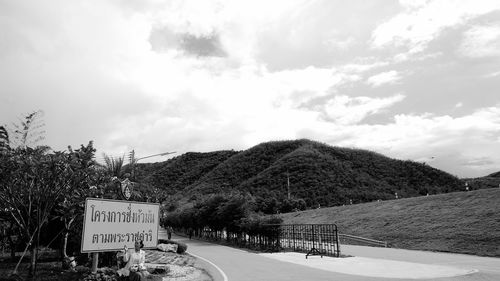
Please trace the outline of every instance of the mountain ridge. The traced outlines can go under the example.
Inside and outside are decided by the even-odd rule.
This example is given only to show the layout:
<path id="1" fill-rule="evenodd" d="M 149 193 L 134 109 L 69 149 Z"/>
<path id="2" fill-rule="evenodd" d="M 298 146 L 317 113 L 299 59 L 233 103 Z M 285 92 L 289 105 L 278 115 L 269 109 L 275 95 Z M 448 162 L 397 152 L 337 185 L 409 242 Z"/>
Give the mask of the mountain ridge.
<path id="1" fill-rule="evenodd" d="M 347 204 L 392 199 L 396 197 L 410 197 L 464 190 L 464 183 L 455 176 L 425 164 L 407 160 L 394 159 L 381 154 L 367 150 L 332 146 L 305 139 L 274 141 L 262 143 L 242 151 L 227 150 L 201 153 L 197 152 L 189 152 L 158 164 L 156 169 L 142 169 L 144 164 L 138 164 L 138 170 L 142 170 L 142 179 L 155 187 L 180 198 L 198 198 L 209 194 L 234 192 L 247 193 L 258 198 L 274 198 L 281 203 L 287 200 L 290 192 L 290 199 L 304 199 L 308 207 L 323 206 L 335 206 Z"/>

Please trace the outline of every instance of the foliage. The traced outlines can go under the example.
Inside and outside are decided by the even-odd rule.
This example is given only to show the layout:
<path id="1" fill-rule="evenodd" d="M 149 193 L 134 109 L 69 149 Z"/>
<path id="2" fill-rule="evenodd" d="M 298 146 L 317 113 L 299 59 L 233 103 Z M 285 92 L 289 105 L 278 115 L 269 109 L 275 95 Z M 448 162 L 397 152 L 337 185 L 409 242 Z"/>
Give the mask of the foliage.
<path id="1" fill-rule="evenodd" d="M 23 115 L 20 119 L 18 123 L 13 123 L 9 141 L 10 147 L 14 148 L 15 147 L 24 148 L 30 146 L 30 147 L 34 146 L 39 142 L 44 139 L 44 135 L 45 131 L 42 129 L 45 125 L 42 119 L 44 113 L 40 110 Z"/>
<path id="2" fill-rule="evenodd" d="M 104 170 L 97 165 L 93 159 L 95 151 L 91 142 L 87 145 L 74 150 L 69 146 L 69 152 L 61 152 L 53 151 L 47 146 L 30 147 L 43 139 L 42 123 L 39 118 L 43 112 L 38 110 L 27 115 L 17 124 L 13 124 L 13 129 L 9 130 L 4 127 L 0 127 L 0 142 L 2 147 L 0 155 L 0 201 L 1 219 L 9 225 L 8 231 L 12 234 L 19 233 L 19 242 L 11 241 L 11 248 L 15 249 L 16 245 L 24 244 L 31 253 L 30 274 L 35 273 L 38 255 L 37 251 L 41 243 L 50 246 L 61 232 L 63 236 L 62 254 L 66 257 L 66 249 L 69 233 L 72 231 L 80 237 L 80 226 L 72 227 L 75 221 L 80 222 L 83 212 L 85 197 L 91 196 L 104 195 L 106 191 L 106 183 L 110 181 Z M 55 223 L 57 217 L 63 223 L 60 231 L 61 224 Z M 19 262 L 13 272 L 16 273 Z"/>
<path id="3" fill-rule="evenodd" d="M 116 177 L 121 178 L 123 174 L 124 158 L 124 156 L 120 157 L 115 157 L 109 156 L 103 152 L 103 156 L 106 166 L 105 166 L 109 174 Z"/>
<path id="4" fill-rule="evenodd" d="M 500 171 L 498 172 L 496 172 L 489 175 L 486 177 L 491 177 L 500 178 Z"/>
<path id="5" fill-rule="evenodd" d="M 274 216 L 263 217 L 261 216 L 254 215 L 243 219 L 240 224 L 241 226 L 241 230 L 249 235 L 253 236 L 258 235 L 266 235 L 269 230 L 268 225 L 279 225 L 284 221 L 280 217 Z"/>
<path id="6" fill-rule="evenodd" d="M 70 184 L 71 170 L 66 160 L 64 153 L 56 152 L 50 154 L 46 154 L 43 149 L 34 149 L 28 147 L 24 148 L 17 148 L 4 153 L 0 154 L 0 172 L 2 176 L 0 180 L 0 208 L 7 210 L 13 222 L 19 227 L 21 236 L 27 241 L 32 253 L 32 271 L 34 272 L 36 264 L 36 248 L 38 245 L 42 227 L 47 223 L 52 210 L 59 200 L 61 200 L 64 193 Z"/>
<path id="7" fill-rule="evenodd" d="M 309 140 L 296 140 L 292 141 L 279 141 L 263 143 L 244 151 L 219 151 L 207 153 L 187 153 L 164 162 L 151 164 L 137 164 L 137 170 L 141 178 L 148 183 L 148 188 L 164 191 L 166 201 L 170 195 L 188 202 L 211 194 L 237 192 L 251 194 L 256 201 L 256 211 L 271 214 L 304 209 L 304 204 L 309 208 L 336 206 L 347 204 L 393 199 L 396 192 L 399 198 L 403 198 L 451 192 L 463 189 L 463 182 L 456 177 L 425 164 L 412 161 L 392 159 L 371 151 L 330 146 Z M 288 199 L 287 179 L 289 179 L 291 199 Z"/>
<path id="8" fill-rule="evenodd" d="M 465 188 L 465 183 L 467 183 L 469 188 L 469 190 L 473 190 L 489 188 L 499 188 L 500 186 L 500 172 L 496 172 L 498 173 L 491 174 L 487 176 L 478 178 L 471 178 L 463 179 L 464 183 L 464 190 Z"/>
<path id="9" fill-rule="evenodd" d="M 280 224 L 282 220 L 277 217 L 264 217 L 257 215 L 254 211 L 255 206 L 253 197 L 247 194 L 242 194 L 236 193 L 227 195 L 219 194 L 212 195 L 205 199 L 197 202 L 192 206 L 184 208 L 168 214 L 162 221 L 162 225 L 168 225 L 180 229 L 191 229 L 198 233 L 205 232 L 217 232 L 226 231 L 228 239 L 232 234 L 237 235 L 244 233 L 250 235 L 267 235 L 268 228 L 263 226 L 273 224 Z"/>
<path id="10" fill-rule="evenodd" d="M 66 250 L 69 234 L 73 224 L 79 217 L 83 216 L 84 208 L 85 198 L 89 197 L 93 197 L 97 195 L 98 186 L 102 188 L 108 183 L 111 184 L 104 170 L 100 168 L 93 158 L 95 154 L 95 149 L 90 141 L 87 146 L 82 146 L 78 149 L 74 150 L 71 146 L 68 148 L 67 159 L 71 172 L 70 183 L 64 193 L 64 199 L 59 201 L 55 209 L 55 214 L 64 224 L 62 253 L 65 258 L 68 256 Z"/>
<path id="11" fill-rule="evenodd" d="M 135 169 L 137 181 L 143 181 L 153 186 L 164 190 L 168 195 L 172 195 L 197 182 L 207 173 L 237 153 L 233 151 L 217 151 L 208 153 L 199 153 L 189 152 L 180 156 L 175 157 L 165 162 L 159 163 L 137 164 Z"/>
<path id="12" fill-rule="evenodd" d="M 4 126 L 0 126 L 0 153 L 4 151 L 5 150 L 10 149 L 10 142 L 9 135 L 7 130 Z"/>

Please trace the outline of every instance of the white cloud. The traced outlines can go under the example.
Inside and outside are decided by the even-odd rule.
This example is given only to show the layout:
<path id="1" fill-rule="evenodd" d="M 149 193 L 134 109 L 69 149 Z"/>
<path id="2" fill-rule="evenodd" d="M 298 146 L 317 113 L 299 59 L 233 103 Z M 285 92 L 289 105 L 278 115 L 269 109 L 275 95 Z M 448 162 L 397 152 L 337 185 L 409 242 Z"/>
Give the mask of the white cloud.
<path id="1" fill-rule="evenodd" d="M 331 133 L 322 140 L 340 146 L 365 148 L 380 152 L 387 155 L 401 159 L 421 159 L 435 156 L 433 163 L 436 167 L 443 169 L 455 174 L 460 174 L 468 170 L 468 176 L 482 176 L 485 170 L 492 172 L 497 171 L 500 164 L 500 157 L 491 151 L 498 151 L 498 145 L 500 141 L 500 106 L 479 109 L 472 114 L 454 118 L 447 115 L 437 116 L 430 114 L 414 115 L 402 114 L 396 115 L 393 123 L 370 125 L 365 124 L 353 125 L 337 125 L 333 128 L 320 128 Z M 469 166 L 463 164 L 465 159 L 488 158 L 491 164 L 480 166 L 474 166 L 477 172 L 472 173 Z"/>
<path id="2" fill-rule="evenodd" d="M 487 57 L 500 57 L 500 25 L 490 25 L 488 26 L 474 26 L 472 27 L 464 33 L 464 37 L 462 41 L 459 49 L 459 53 L 465 56 L 470 57 L 476 58 Z"/>
<path id="3" fill-rule="evenodd" d="M 310 126 L 318 119 L 319 113 L 297 108 L 303 103 L 313 98 L 326 95 L 328 89 L 359 79 L 355 76 L 339 73 L 332 69 L 323 69 L 311 67 L 300 70 L 293 70 L 270 73 L 264 69 L 247 67 L 229 70 L 213 75 L 209 61 L 205 67 L 187 71 L 177 78 L 162 80 L 160 74 L 152 79 L 148 76 L 136 76 L 134 71 L 127 75 L 131 80 L 135 75 L 134 83 L 140 85 L 143 90 L 159 101 L 158 106 L 152 113 L 134 121 L 127 118 L 115 121 L 117 133 L 107 142 L 106 149 L 124 149 L 125 141 L 130 145 L 128 149 L 139 146 L 146 136 L 157 139 L 159 143 L 170 143 L 179 147 L 178 150 L 195 145 L 201 152 L 213 149 L 222 149 L 225 145 L 234 148 L 247 147 L 258 142 L 273 139 L 289 139 L 297 137 L 297 130 Z M 123 126 L 135 127 L 122 133 Z M 181 58 L 180 61 L 171 61 L 176 65 L 183 65 Z M 304 95 L 296 95 L 296 91 L 303 91 Z M 159 71 L 163 73 L 169 70 Z"/>
<path id="4" fill-rule="evenodd" d="M 328 120 L 332 120 L 336 124 L 351 125 L 359 123 L 369 115 L 377 113 L 403 100 L 406 96 L 399 94 L 391 97 L 385 98 L 357 97 L 350 97 L 343 95 L 336 96 L 325 104 L 325 113 Z"/>
<path id="5" fill-rule="evenodd" d="M 167 26 L 174 32 L 179 33 L 188 33 L 197 36 L 209 35 L 215 32 L 220 35 L 221 42 L 225 49 L 230 50 L 229 56 L 239 61 L 244 62 L 253 61 L 257 37 L 257 33 L 283 16 L 295 13 L 307 5 L 307 1 L 303 0 L 279 0 L 270 2 L 265 0 L 249 1 L 234 1 L 210 0 L 201 2 L 194 0 L 175 0 L 170 2 L 162 9 L 151 9 L 149 12 L 150 18 L 156 25 Z"/>
<path id="6" fill-rule="evenodd" d="M 434 1 L 399 1 L 404 11 L 378 26 L 372 33 L 372 47 L 379 48 L 389 46 L 403 46 L 408 48 L 408 53 L 413 54 L 421 52 L 427 47 L 428 43 L 438 36 L 441 31 L 446 28 L 461 24 L 476 16 L 500 9 L 500 2 L 495 0 L 486 0 L 482 1 L 468 0 L 438 0 Z"/>
<path id="7" fill-rule="evenodd" d="M 383 72 L 372 76 L 367 79 L 366 83 L 372 86 L 373 87 L 378 87 L 385 84 L 393 84 L 402 79 L 401 75 L 396 71 L 392 70 L 391 71 Z"/>
<path id="8" fill-rule="evenodd" d="M 350 36 L 349 37 L 342 39 L 341 39 L 334 37 L 330 38 L 323 43 L 329 48 L 332 48 L 336 50 L 342 50 L 340 51 L 346 50 L 352 46 L 354 45 L 355 41 L 354 37 Z"/>
<path id="9" fill-rule="evenodd" d="M 389 64 L 388 62 L 384 61 L 379 61 L 375 59 L 371 58 L 372 59 L 365 60 L 361 60 L 358 62 L 350 63 L 343 66 L 342 65 L 342 70 L 347 72 L 358 73 L 362 73 L 367 71 L 385 66 Z"/>
<path id="10" fill-rule="evenodd" d="M 499 76 L 500 76 L 500 71 L 495 71 L 497 72 L 494 72 L 487 74 L 482 77 L 486 78 L 493 78 Z"/>
<path id="11" fill-rule="evenodd" d="M 362 49 L 374 22 L 392 12 L 390 4 L 383 15 L 361 3 L 353 2 L 351 10 L 372 17 L 367 24 L 362 17 L 355 17 L 347 32 L 330 33 L 325 30 L 343 30 L 344 26 L 331 18 L 331 10 L 339 11 L 335 3 L 323 10 L 323 3 L 317 2 L 304 14 L 299 14 L 311 3 L 306 1 L 182 1 L 57 1 L 53 3 L 20 1 L 0 2 L 0 45 L 0 91 L 8 94 L 0 96 L 0 119 L 6 122 L 27 111 L 40 108 L 46 112 L 47 143 L 57 149 L 65 149 L 68 144 L 75 146 L 93 139 L 99 152 L 120 155 L 134 148 L 139 156 L 174 150 L 179 152 L 224 149 L 243 149 L 261 142 L 275 139 L 310 138 L 336 145 L 355 146 L 379 151 L 400 158 L 411 158 L 438 151 L 458 150 L 460 156 L 488 157 L 498 144 L 498 112 L 493 109 L 482 109 L 469 116 L 459 117 L 427 115 L 411 115 L 397 107 L 419 89 L 405 89 L 405 94 L 376 99 L 389 83 L 408 83 L 401 75 L 430 67 L 425 60 L 416 65 L 406 64 L 403 73 L 388 58 L 394 55 L 391 49 Z M 464 2 L 467 8 L 453 9 L 447 1 L 419 2 L 403 3 L 404 13 L 381 25 L 373 34 L 373 45 L 379 47 L 399 45 L 418 53 L 442 29 L 490 9 L 494 2 Z M 216 34 L 227 57 L 205 57 L 187 56 L 174 45 L 162 52 L 155 52 L 149 42 L 152 27 L 165 27 L 173 33 L 199 35 Z M 481 55 L 491 53 L 497 39 L 482 25 L 473 26 L 465 35 L 462 46 L 468 46 L 471 52 L 476 42 Z M 274 71 L 260 59 L 257 53 L 264 46 L 285 61 L 295 56 L 302 61 L 291 70 Z M 272 37 L 279 32 L 296 37 L 284 39 L 297 43 L 295 52 L 256 42 Z M 390 110 L 402 113 L 391 122 L 368 125 L 361 122 L 369 116 Z M 465 112 L 471 110 L 469 99 L 460 96 L 458 100 L 446 101 L 453 104 L 463 100 Z M 481 72 L 496 78 L 498 69 L 482 68 Z M 303 53 L 304 48 L 322 63 L 315 64 Z M 296 24 L 295 18 L 306 19 L 313 14 L 319 17 Z M 456 170 L 459 161 L 445 166 Z M 340 53 L 325 60 L 323 54 Z M 450 15 L 437 16 L 438 12 L 449 11 Z M 291 32 L 299 26 L 304 27 L 300 33 Z M 270 29 L 269 37 L 260 36 Z M 421 17 L 433 23 L 421 23 Z M 329 41 L 324 38 L 338 38 L 342 40 Z M 333 100 L 327 100 L 332 94 L 338 94 Z M 379 73 L 364 80 L 367 74 Z M 476 57 L 479 53 L 464 53 Z M 446 74 L 447 81 L 455 78 Z"/>

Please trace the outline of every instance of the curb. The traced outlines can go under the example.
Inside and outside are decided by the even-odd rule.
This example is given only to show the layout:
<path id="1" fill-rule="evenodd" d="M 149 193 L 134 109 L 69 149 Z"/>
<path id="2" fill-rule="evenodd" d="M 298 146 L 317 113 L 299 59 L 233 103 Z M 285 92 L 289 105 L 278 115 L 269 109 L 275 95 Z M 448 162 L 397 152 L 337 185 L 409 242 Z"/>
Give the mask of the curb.
<path id="1" fill-rule="evenodd" d="M 213 279 L 213 281 L 228 281 L 228 279 L 226 275 L 222 269 L 221 269 L 216 265 L 210 261 L 204 258 L 194 254 L 187 252 L 185 252 L 197 259 L 195 263 L 198 266 L 206 270 Z"/>

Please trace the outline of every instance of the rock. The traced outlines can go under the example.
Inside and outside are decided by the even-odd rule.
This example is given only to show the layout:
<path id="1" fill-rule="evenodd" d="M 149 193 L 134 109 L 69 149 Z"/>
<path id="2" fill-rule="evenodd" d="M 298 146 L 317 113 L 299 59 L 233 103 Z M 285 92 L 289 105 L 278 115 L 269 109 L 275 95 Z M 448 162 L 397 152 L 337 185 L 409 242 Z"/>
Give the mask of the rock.
<path id="1" fill-rule="evenodd" d="M 176 253 L 178 249 L 178 245 L 176 244 L 158 244 L 157 247 L 157 249 L 165 252 L 172 252 Z"/>

